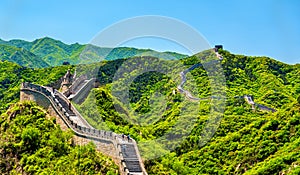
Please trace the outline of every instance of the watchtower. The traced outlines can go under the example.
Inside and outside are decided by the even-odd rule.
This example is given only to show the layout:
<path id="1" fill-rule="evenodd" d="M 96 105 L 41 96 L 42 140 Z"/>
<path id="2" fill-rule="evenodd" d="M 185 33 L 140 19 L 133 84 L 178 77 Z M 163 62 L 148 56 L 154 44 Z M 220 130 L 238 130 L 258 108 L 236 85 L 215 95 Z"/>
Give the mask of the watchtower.
<path id="1" fill-rule="evenodd" d="M 72 84 L 75 78 L 76 74 L 76 72 L 73 76 L 70 72 L 70 70 L 67 71 L 67 72 L 63 77 L 61 85 L 61 91 L 63 92 L 67 91 Z"/>
<path id="2" fill-rule="evenodd" d="M 223 45 L 215 45 L 215 52 L 218 52 L 219 49 L 223 49 Z"/>

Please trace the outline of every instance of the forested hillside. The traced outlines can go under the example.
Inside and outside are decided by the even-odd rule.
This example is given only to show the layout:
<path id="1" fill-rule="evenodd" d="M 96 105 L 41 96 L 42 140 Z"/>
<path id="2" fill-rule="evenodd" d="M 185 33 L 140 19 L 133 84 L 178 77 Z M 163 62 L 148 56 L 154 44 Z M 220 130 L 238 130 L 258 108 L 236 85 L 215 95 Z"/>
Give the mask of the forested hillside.
<path id="1" fill-rule="evenodd" d="M 5 41 L 0 39 L 0 60 L 4 61 L 5 60 L 13 62 L 23 66 L 34 68 L 38 68 L 59 66 L 63 64 L 73 64 L 71 65 L 93 63 L 105 60 L 114 60 L 116 59 L 133 57 L 133 56 L 146 54 L 165 59 L 178 59 L 186 57 L 188 55 L 185 55 L 173 52 L 159 52 L 149 49 L 140 49 L 125 47 L 110 48 L 100 47 L 94 46 L 89 44 L 85 45 L 76 43 L 68 45 L 58 40 L 53 39 L 48 37 L 43 38 L 34 40 L 35 41 L 30 42 L 22 40 L 15 40 Z"/>
<path id="2" fill-rule="evenodd" d="M 118 174 L 118 168 L 111 159 L 96 151 L 96 147 L 91 143 L 84 146 L 76 146 L 73 142 L 72 138 L 73 134 L 71 131 L 62 131 L 59 126 L 55 123 L 55 118 L 46 113 L 45 110 L 33 103 L 24 102 L 26 103 L 17 103 L 11 106 L 5 113 L 1 114 L 0 121 L 0 173 L 3 174 L 110 174 L 108 175 Z"/>
<path id="3" fill-rule="evenodd" d="M 41 69 L 37 69 L 27 68 L 21 66 L 7 61 L 0 61 L 0 113 L 5 112 L 6 109 L 8 109 L 9 105 L 14 103 L 18 101 L 19 99 L 20 86 L 21 82 L 30 82 L 45 85 L 49 84 L 57 80 L 65 74 L 67 70 L 72 68 L 72 66 L 61 66 Z"/>
<path id="4" fill-rule="evenodd" d="M 11 61 L 20 65 L 28 67 L 47 67 L 49 66 L 48 63 L 47 63 L 41 59 L 36 55 L 32 53 L 27 50 L 22 48 L 18 48 L 13 46 L 8 45 L 4 45 L 0 44 L 0 59 L 3 60 Z"/>
<path id="5" fill-rule="evenodd" d="M 227 98 L 225 113 L 218 129 L 213 138 L 203 147 L 199 146 L 201 132 L 209 115 L 211 105 L 209 100 L 201 102 L 197 122 L 189 137 L 175 150 L 159 158 L 146 161 L 146 168 L 150 174 L 275 174 L 282 173 L 299 174 L 300 168 L 299 144 L 300 134 L 300 65 L 288 65 L 266 57 L 255 57 L 232 54 L 226 51 L 220 51 L 224 58 L 221 62 L 226 78 L 226 90 Z M 90 123 L 99 128 L 107 128 L 119 133 L 129 134 L 140 142 L 159 138 L 166 133 L 178 118 L 180 109 L 180 105 L 184 97 L 178 93 L 174 95 L 171 91 L 177 87 L 167 75 L 155 72 L 149 72 L 138 76 L 130 87 L 130 98 L 131 106 L 134 111 L 146 115 L 151 109 L 151 100 L 156 91 L 166 96 L 168 106 L 166 111 L 161 115 L 159 120 L 146 126 L 141 126 L 128 122 L 126 115 L 133 115 L 124 106 L 113 103 L 112 88 L 112 78 L 116 71 L 116 63 L 121 61 L 111 61 L 100 68 L 101 72 L 100 82 L 102 86 L 94 90 L 85 102 L 78 107 L 87 118 Z M 204 69 L 200 67 L 191 71 L 198 87 L 199 97 L 208 97 L 210 93 L 209 80 Z M 255 102 L 277 110 L 277 112 L 262 111 L 258 109 L 252 110 L 250 105 L 242 98 L 236 98 L 245 95 L 252 95 Z M 182 61 L 188 68 L 197 62 L 197 57 L 191 57 Z M 114 109 L 119 108 L 117 113 Z"/>
<path id="6" fill-rule="evenodd" d="M 212 105 L 210 99 L 200 102 L 197 115 L 197 120 L 189 136 L 174 150 L 160 157 L 145 161 L 146 168 L 149 174 L 277 174 L 281 173 L 288 174 L 300 174 L 300 158 L 299 154 L 300 142 L 300 65 L 288 65 L 266 57 L 256 57 L 232 54 L 221 49 L 220 53 L 224 58 L 221 62 L 226 80 L 226 108 L 222 119 L 217 131 L 209 142 L 203 146 L 199 146 L 201 141 L 201 132 L 204 127 L 209 116 Z M 129 76 L 137 76 L 129 87 L 130 106 L 134 111 L 130 111 L 112 95 L 114 85 L 113 79 L 117 71 L 127 59 L 119 59 L 99 63 L 98 78 L 101 87 L 93 89 L 84 103 L 75 105 L 93 126 L 100 129 L 108 129 L 120 133 L 129 134 L 140 143 L 159 138 L 165 134 L 180 118 L 180 111 L 186 98 L 176 90 L 180 78 L 179 74 L 173 76 L 153 71 L 137 75 L 136 70 L 123 75 L 123 79 Z M 39 84 L 45 85 L 55 81 L 63 75 L 67 69 L 75 70 L 74 66 L 64 66 L 40 69 L 25 68 L 4 60 L 0 65 L 0 89 L 1 111 L 5 112 L 11 104 L 16 103 L 19 97 L 19 86 L 22 81 L 27 81 Z M 190 72 L 185 88 L 188 90 L 197 88 L 196 96 L 202 98 L 210 97 L 210 82 L 204 67 L 198 67 Z M 276 109 L 275 113 L 258 109 L 253 110 L 249 104 L 242 98 L 236 98 L 245 95 L 252 95 L 256 103 Z M 187 69 L 199 61 L 196 55 L 181 60 Z M 137 114 L 144 116 L 142 121 L 148 124 L 142 126 L 127 120 L 129 115 L 134 119 Z M 169 60 L 157 60 L 153 64 L 157 65 L 176 64 Z M 167 107 L 157 119 L 150 111 L 160 111 L 161 107 Z M 144 56 L 137 58 L 148 64 L 147 60 L 156 59 Z M 166 106 L 157 106 L 156 103 L 165 102 Z M 92 65 L 86 65 L 87 71 L 91 71 Z M 194 80 L 196 87 L 192 87 L 190 80 Z M 198 56 L 207 55 L 208 51 L 198 54 Z M 26 47 L 31 48 L 29 43 Z M 141 152 L 146 151 L 140 148 Z"/>

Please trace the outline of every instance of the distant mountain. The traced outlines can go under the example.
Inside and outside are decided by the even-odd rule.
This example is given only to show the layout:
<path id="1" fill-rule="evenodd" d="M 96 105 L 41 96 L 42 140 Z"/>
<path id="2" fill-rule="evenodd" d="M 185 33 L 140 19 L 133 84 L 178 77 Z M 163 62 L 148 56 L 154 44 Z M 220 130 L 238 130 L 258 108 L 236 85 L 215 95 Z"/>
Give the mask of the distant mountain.
<path id="1" fill-rule="evenodd" d="M 22 40 L 16 39 L 8 41 L 5 41 L 0 39 L 0 44 L 14 46 L 20 48 L 21 48 L 21 47 L 29 51 L 33 44 L 34 43 Z"/>
<path id="2" fill-rule="evenodd" d="M 13 62 L 26 67 L 40 67 L 38 68 L 44 67 L 48 67 L 49 65 L 49 64 L 33 53 L 25 49 L 12 46 L 8 45 L 4 45 L 0 44 L 0 60 L 4 61 L 5 60 Z"/>
<path id="3" fill-rule="evenodd" d="M 135 56 L 139 56 L 144 55 L 157 57 L 165 59 L 178 59 L 183 58 L 188 56 L 173 52 L 159 52 L 149 49 L 140 49 L 125 47 L 112 48 L 98 47 L 90 44 L 82 45 L 77 43 L 68 45 L 58 40 L 53 39 L 48 37 L 44 37 L 30 42 L 22 40 L 15 40 L 5 41 L 0 39 L 0 55 L 5 55 L 5 59 L 1 57 L 2 60 L 6 60 L 20 64 L 21 66 L 41 68 L 40 67 L 56 66 L 61 65 L 65 62 L 69 62 L 69 63 L 74 65 L 79 64 L 84 64 L 102 61 L 105 60 L 113 60 L 123 58 L 127 58 Z M 22 51 L 13 56 L 13 52 L 10 50 L 20 50 L 22 47 Z"/>

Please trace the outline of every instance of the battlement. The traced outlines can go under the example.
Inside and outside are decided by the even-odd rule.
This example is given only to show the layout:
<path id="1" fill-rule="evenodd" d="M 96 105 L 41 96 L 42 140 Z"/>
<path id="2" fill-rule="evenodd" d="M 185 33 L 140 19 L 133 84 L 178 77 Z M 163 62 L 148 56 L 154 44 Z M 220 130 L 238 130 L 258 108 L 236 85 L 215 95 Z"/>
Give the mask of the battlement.
<path id="1" fill-rule="evenodd" d="M 74 131 L 75 135 L 74 139 L 76 144 L 82 145 L 92 141 L 97 146 L 97 150 L 104 154 L 109 156 L 119 165 L 121 174 L 147 174 L 143 165 L 135 140 L 131 139 L 126 145 L 126 147 L 123 147 L 124 141 L 122 140 L 122 136 L 113 132 L 109 131 L 98 130 L 89 125 L 81 115 L 77 111 L 73 105 L 68 100 L 64 95 L 53 88 L 49 87 L 41 86 L 29 83 L 21 83 L 20 100 L 23 101 L 35 101 L 39 105 L 43 107 L 48 110 L 49 114 L 56 117 L 56 120 L 63 130 L 70 129 Z M 135 158 L 129 161 L 127 158 L 129 156 Z"/>

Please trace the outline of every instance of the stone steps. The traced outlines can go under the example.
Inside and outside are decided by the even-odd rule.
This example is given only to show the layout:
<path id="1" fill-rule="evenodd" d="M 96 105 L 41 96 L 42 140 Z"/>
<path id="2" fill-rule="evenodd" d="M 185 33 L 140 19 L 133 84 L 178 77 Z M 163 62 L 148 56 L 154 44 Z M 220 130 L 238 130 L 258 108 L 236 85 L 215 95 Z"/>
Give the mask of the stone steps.
<path id="1" fill-rule="evenodd" d="M 121 147 L 121 151 L 123 155 L 123 158 L 126 159 L 134 159 L 132 158 L 138 159 L 134 145 L 130 144 L 121 144 L 120 147 Z"/>
<path id="2" fill-rule="evenodd" d="M 130 172 L 137 172 L 141 173 L 142 171 L 141 165 L 140 164 L 139 159 L 137 155 L 136 150 L 133 144 L 120 144 L 120 146 L 122 154 L 124 160 L 123 160 L 126 165 L 126 167 L 129 171 Z"/>
<path id="3" fill-rule="evenodd" d="M 126 165 L 126 166 L 130 173 L 131 172 L 136 172 L 141 173 L 142 171 L 139 161 L 137 161 L 126 160 L 124 161 Z"/>
<path id="4" fill-rule="evenodd" d="M 63 95 L 56 91 L 54 92 L 52 88 L 46 87 L 41 86 L 28 83 L 23 83 L 20 90 L 27 89 L 37 91 L 43 94 L 49 98 L 50 102 L 54 100 L 55 109 L 57 106 L 58 113 L 62 114 L 58 116 L 61 118 L 61 115 L 66 117 L 71 124 L 67 126 L 78 133 L 77 137 L 80 145 L 92 141 L 96 144 L 99 149 L 107 153 L 109 152 L 109 155 L 114 156 L 120 153 L 121 153 L 122 157 L 120 157 L 123 166 L 124 172 L 122 173 L 135 174 L 141 175 L 142 174 L 146 175 L 147 174 L 140 159 L 139 153 L 136 144 L 134 140 L 130 140 L 129 142 L 125 142 L 120 135 L 115 134 L 110 131 L 100 131 L 93 128 L 85 127 L 81 117 L 76 115 L 77 114 L 76 109 L 70 103 Z M 118 150 L 114 155 L 114 151 L 116 151 Z M 86 135 L 80 135 L 84 133 Z"/>
<path id="5" fill-rule="evenodd" d="M 60 95 L 55 94 L 55 97 L 66 111 L 70 116 L 75 116 L 76 115 L 70 108 L 69 104 L 63 99 L 59 96 Z"/>

